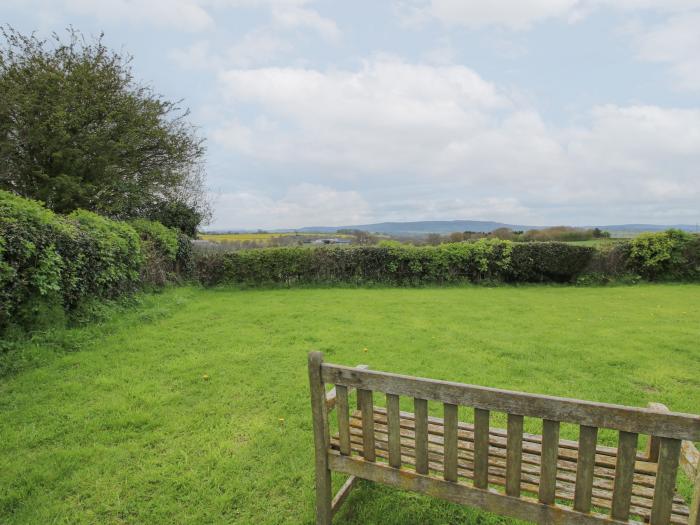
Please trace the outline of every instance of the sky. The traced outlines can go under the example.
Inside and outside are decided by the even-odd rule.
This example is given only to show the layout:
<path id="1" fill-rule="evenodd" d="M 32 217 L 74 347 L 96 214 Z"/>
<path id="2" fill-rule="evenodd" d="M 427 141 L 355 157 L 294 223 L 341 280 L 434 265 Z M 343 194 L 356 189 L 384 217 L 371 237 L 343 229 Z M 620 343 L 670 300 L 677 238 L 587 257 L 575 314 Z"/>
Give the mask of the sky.
<path id="1" fill-rule="evenodd" d="M 182 100 L 207 144 L 206 174 L 215 216 L 208 229 L 261 229 L 348 225 L 384 221 L 472 219 L 534 225 L 583 225 L 627 223 L 694 224 L 700 220 L 700 0 L 376 0 L 370 1 L 252 0 L 0 0 L 0 22 L 45 36 L 71 25 L 89 36 L 104 32 L 107 45 L 132 54 L 135 77 L 169 99 Z"/>

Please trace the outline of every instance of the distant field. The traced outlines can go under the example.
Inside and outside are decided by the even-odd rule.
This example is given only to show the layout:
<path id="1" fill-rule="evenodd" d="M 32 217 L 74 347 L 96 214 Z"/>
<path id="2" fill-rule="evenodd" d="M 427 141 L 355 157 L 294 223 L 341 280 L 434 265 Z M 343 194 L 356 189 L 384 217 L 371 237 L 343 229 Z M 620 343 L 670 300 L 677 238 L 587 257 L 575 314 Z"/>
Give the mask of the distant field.
<path id="1" fill-rule="evenodd" d="M 255 241 L 264 242 L 274 238 L 287 237 L 325 238 L 350 238 L 352 235 L 343 234 L 299 233 L 231 233 L 227 234 L 200 234 L 199 238 L 213 242 L 234 242 Z"/>
<path id="2" fill-rule="evenodd" d="M 630 240 L 625 238 L 604 238 L 602 239 L 593 239 L 581 241 L 570 241 L 566 243 L 568 244 L 580 246 L 600 247 L 611 246 Z"/>
<path id="3" fill-rule="evenodd" d="M 659 401 L 678 411 L 700 413 L 700 285 L 640 285 L 632 287 L 549 287 L 545 286 L 396 289 L 316 289 L 256 290 L 177 288 L 145 297 L 143 305 L 101 325 L 59 332 L 48 342 L 35 341 L 26 345 L 26 359 L 41 361 L 13 377 L 0 380 L 0 520 L 1 524 L 94 523 L 310 525 L 313 521 L 313 451 L 306 359 L 309 349 L 323 350 L 328 361 L 349 365 L 368 363 L 372 369 L 644 407 L 648 401 Z M 350 496 L 334 525 L 506 525 L 514 521 L 398 490 L 363 482 Z M 577 430 L 564 424 L 561 436 L 576 439 Z M 614 433 L 602 432 L 601 441 L 614 444 Z M 538 422 L 526 420 L 528 431 L 539 431 Z M 494 423 L 505 425 L 502 414 L 494 414 Z M 459 417 L 471 421 L 471 411 L 463 410 Z M 336 490 L 344 479 L 334 477 Z"/>

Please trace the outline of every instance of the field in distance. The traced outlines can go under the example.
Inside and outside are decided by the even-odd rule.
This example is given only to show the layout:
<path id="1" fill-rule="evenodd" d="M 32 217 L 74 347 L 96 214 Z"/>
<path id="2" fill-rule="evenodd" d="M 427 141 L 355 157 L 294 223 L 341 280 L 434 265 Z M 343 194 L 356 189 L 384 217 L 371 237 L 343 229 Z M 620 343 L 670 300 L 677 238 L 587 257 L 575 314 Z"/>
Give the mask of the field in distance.
<path id="1" fill-rule="evenodd" d="M 274 233 L 265 232 L 261 233 L 202 233 L 199 237 L 207 241 L 226 243 L 224 242 L 267 241 L 284 237 L 298 237 L 307 240 L 330 238 L 346 239 L 352 237 L 352 235 L 337 233 Z"/>

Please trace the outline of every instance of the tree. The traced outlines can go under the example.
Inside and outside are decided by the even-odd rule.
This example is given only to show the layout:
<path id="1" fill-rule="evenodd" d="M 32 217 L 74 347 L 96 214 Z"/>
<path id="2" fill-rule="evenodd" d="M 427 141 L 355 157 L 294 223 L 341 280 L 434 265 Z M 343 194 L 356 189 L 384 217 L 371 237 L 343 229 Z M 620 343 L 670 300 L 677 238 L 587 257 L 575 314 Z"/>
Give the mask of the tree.
<path id="1" fill-rule="evenodd" d="M 188 204 L 181 201 L 173 201 L 160 203 L 149 210 L 146 215 L 150 219 L 159 222 L 167 227 L 176 228 L 189 237 L 196 237 L 198 226 L 203 223 L 205 217 L 202 211 L 198 210 L 197 206 Z"/>
<path id="2" fill-rule="evenodd" d="M 494 230 L 491 234 L 494 237 L 503 240 L 511 240 L 515 239 L 515 234 L 510 228 L 502 227 Z"/>
<path id="3" fill-rule="evenodd" d="M 442 242 L 442 237 L 440 234 L 436 233 L 429 233 L 426 237 L 426 244 L 435 246 L 441 244 Z"/>
<path id="4" fill-rule="evenodd" d="M 79 31 L 70 28 L 64 40 L 55 33 L 49 41 L 21 34 L 10 27 L 0 27 L 0 92 L 0 187 L 22 196 L 43 201 L 52 210 L 64 213 L 80 208 L 123 219 L 149 215 L 149 211 L 166 204 L 183 205 L 195 211 L 200 221 L 208 215 L 201 165 L 204 152 L 203 141 L 187 121 L 188 111 L 137 83 L 132 76 L 130 56 L 123 56 L 106 48 L 102 36 L 88 42 Z"/>

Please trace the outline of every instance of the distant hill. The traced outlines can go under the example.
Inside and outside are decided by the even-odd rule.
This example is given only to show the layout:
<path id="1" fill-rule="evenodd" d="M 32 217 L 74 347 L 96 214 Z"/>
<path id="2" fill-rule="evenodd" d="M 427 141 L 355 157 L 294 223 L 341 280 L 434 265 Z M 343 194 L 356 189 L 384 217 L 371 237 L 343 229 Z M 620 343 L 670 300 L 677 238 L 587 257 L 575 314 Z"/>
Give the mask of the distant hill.
<path id="1" fill-rule="evenodd" d="M 331 234 L 344 229 L 359 230 L 382 234 L 412 236 L 425 235 L 431 233 L 448 234 L 454 232 L 470 231 L 475 232 L 489 232 L 503 227 L 518 231 L 544 228 L 547 226 L 540 226 L 509 224 L 492 221 L 459 220 L 451 221 L 425 221 L 403 222 L 388 222 L 342 226 L 315 226 L 296 229 L 285 229 L 267 230 L 276 233 L 286 233 L 290 232 Z M 635 235 L 642 232 L 651 232 L 662 231 L 672 228 L 693 232 L 697 231 L 697 225 L 618 224 L 620 225 L 613 225 L 583 226 L 587 228 L 597 227 L 602 230 L 611 232 L 616 236 Z M 249 233 L 257 230 L 211 230 L 207 233 Z"/>
<path id="2" fill-rule="evenodd" d="M 438 233 L 443 234 L 468 231 L 481 232 L 490 232 L 496 229 L 505 227 L 515 230 L 527 230 L 544 228 L 546 226 L 538 226 L 509 224 L 491 221 L 456 220 L 452 221 L 427 221 L 405 222 L 389 222 L 333 227 L 320 226 L 300 228 L 294 231 L 305 232 L 332 233 L 342 229 L 354 229 L 378 233 L 397 235 L 422 235 L 430 233 Z M 604 231 L 635 234 L 647 231 L 663 231 L 670 228 L 675 228 L 695 233 L 697 227 L 693 225 L 664 225 L 642 224 L 622 224 L 620 225 L 602 225 L 597 227 Z M 597 226 L 587 226 L 593 228 Z"/>
<path id="3" fill-rule="evenodd" d="M 427 221 L 405 222 L 388 222 L 337 227 L 307 227 L 296 230 L 302 232 L 315 232 L 332 233 L 342 229 L 353 229 L 379 233 L 398 235 L 422 235 L 430 233 L 446 233 L 470 231 L 479 232 L 490 232 L 496 229 L 504 227 L 516 230 L 532 229 L 537 227 L 530 226 L 514 225 L 491 221 L 453 220 L 455 221 Z"/>

